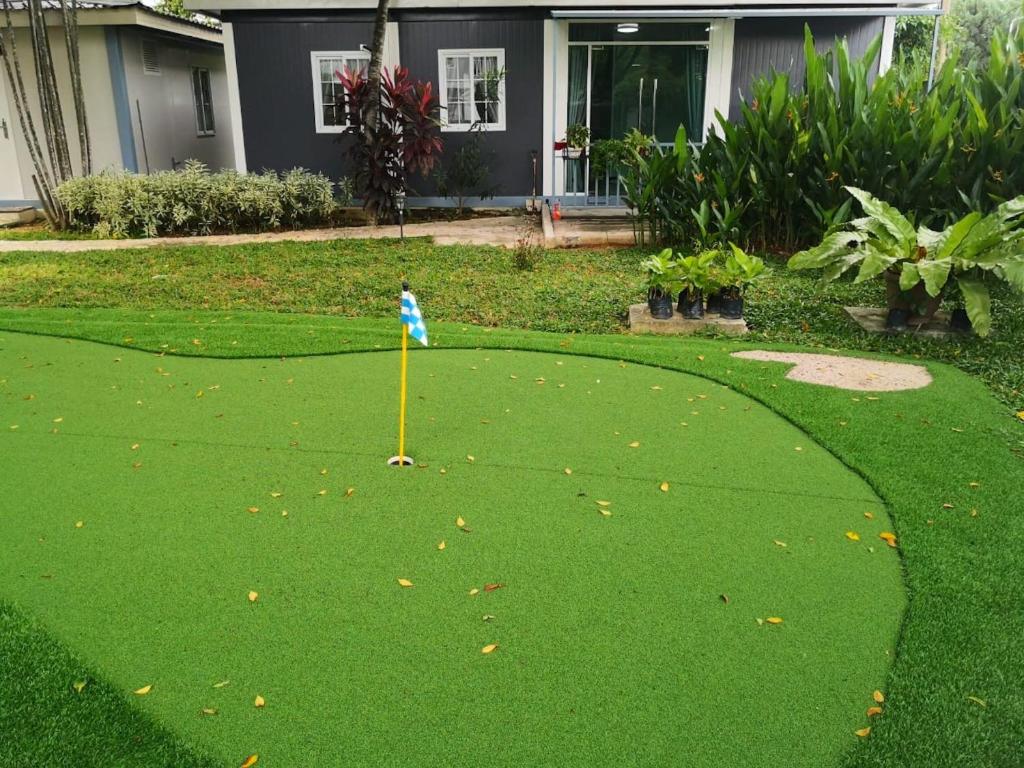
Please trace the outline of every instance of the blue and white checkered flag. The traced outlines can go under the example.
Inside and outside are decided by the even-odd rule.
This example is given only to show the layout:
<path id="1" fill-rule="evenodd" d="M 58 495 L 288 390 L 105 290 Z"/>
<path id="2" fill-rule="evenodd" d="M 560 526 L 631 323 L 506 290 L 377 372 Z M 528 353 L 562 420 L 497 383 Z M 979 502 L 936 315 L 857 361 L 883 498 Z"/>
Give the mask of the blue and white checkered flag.
<path id="1" fill-rule="evenodd" d="M 408 327 L 409 335 L 421 342 L 424 346 L 428 345 L 427 331 L 415 296 L 407 290 L 403 290 L 401 300 L 401 322 Z"/>

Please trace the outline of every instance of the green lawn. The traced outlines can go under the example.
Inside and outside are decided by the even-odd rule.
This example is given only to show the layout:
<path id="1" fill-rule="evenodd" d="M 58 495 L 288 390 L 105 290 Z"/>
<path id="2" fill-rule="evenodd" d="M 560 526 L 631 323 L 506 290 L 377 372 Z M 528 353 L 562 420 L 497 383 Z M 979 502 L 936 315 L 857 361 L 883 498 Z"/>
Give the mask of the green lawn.
<path id="1" fill-rule="evenodd" d="M 303 750 L 351 764 L 658 764 L 686 760 L 696 765 L 1012 766 L 1024 731 L 1019 659 L 1024 658 L 1020 573 L 1024 565 L 1024 506 L 1019 498 L 1021 428 L 975 379 L 947 366 L 928 362 L 935 383 L 920 391 L 869 396 L 788 381 L 784 366 L 731 359 L 744 342 L 533 333 L 436 323 L 421 295 L 436 348 L 414 353 L 410 450 L 427 467 L 392 471 L 380 465 L 394 440 L 394 354 L 312 356 L 394 348 L 396 322 L 249 313 L 32 309 L 0 311 L 0 400 L 4 412 L 0 515 L 5 550 L 1 596 L 17 605 L 0 616 L 0 657 L 16 660 L 0 673 L 0 765 L 231 765 L 258 750 L 262 765 L 292 765 Z M 858 738 L 875 686 L 887 695 L 868 737 Z M 69 334 L 128 347 L 120 349 L 10 332 Z M 891 524 L 898 536 L 900 560 L 876 536 Z M 600 515 L 597 499 L 610 500 L 611 517 Z M 490 581 L 506 587 L 469 596 Z"/>
<path id="2" fill-rule="evenodd" d="M 393 311 L 395 282 L 404 273 L 434 319 L 496 327 L 583 333 L 621 332 L 628 306 L 643 298 L 642 276 L 637 266 L 645 253 L 636 250 L 548 251 L 534 272 L 513 270 L 508 250 L 471 246 L 437 247 L 422 239 L 405 241 L 339 241 L 327 243 L 280 243 L 210 248 L 185 246 L 123 251 L 68 253 L 0 253 L 0 306 L 255 311 L 327 314 L 348 317 L 388 317 Z M 1013 411 L 1024 410 L 1024 306 L 1019 298 L 997 293 L 994 299 L 995 330 L 992 338 L 935 342 L 908 337 L 888 338 L 862 332 L 843 315 L 843 305 L 884 305 L 881 286 L 840 284 L 819 296 L 813 276 L 776 267 L 751 299 L 748 315 L 758 340 L 816 346 L 863 349 L 946 361 L 982 378 Z"/>

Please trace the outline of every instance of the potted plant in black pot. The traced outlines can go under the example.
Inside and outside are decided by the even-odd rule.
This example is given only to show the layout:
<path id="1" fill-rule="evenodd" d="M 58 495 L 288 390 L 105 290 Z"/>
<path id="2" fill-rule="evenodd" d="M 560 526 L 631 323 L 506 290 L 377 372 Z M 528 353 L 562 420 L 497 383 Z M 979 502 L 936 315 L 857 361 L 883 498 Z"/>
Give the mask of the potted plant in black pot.
<path id="1" fill-rule="evenodd" d="M 678 286 L 677 266 L 673 260 L 671 249 L 666 248 L 658 254 L 653 256 L 646 260 L 640 265 L 647 271 L 648 304 L 652 317 L 656 319 L 668 319 L 672 317 L 672 297 Z"/>
<path id="2" fill-rule="evenodd" d="M 678 311 L 687 319 L 701 319 L 704 314 L 703 300 L 704 292 L 708 286 L 709 271 L 714 260 L 717 255 L 715 251 L 705 251 L 699 254 L 685 257 L 677 256 L 676 263 L 676 269 L 679 291 Z"/>
<path id="3" fill-rule="evenodd" d="M 714 258 L 709 265 L 705 287 L 706 309 L 707 314 L 720 314 L 721 310 L 722 295 L 724 287 L 724 271 L 725 255 L 720 251 L 715 250 Z"/>
<path id="4" fill-rule="evenodd" d="M 745 292 L 749 287 L 757 282 L 764 276 L 765 266 L 763 260 L 758 257 L 748 255 L 736 245 L 730 243 L 732 252 L 726 259 L 723 274 L 723 284 L 720 313 L 723 318 L 740 320 L 743 316 Z"/>

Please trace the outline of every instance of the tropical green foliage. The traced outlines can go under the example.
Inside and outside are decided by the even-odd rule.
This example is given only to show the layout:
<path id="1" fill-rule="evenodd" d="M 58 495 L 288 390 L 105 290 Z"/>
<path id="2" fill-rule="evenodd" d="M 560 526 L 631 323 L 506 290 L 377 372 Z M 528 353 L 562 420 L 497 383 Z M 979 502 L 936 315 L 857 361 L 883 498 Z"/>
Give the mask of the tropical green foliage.
<path id="1" fill-rule="evenodd" d="M 910 292 L 922 286 L 929 297 L 938 297 L 953 287 L 959 291 L 974 329 L 981 336 L 987 335 L 991 326 L 991 305 L 988 283 L 1001 279 L 1020 292 L 1024 292 L 1024 195 L 1003 203 L 987 216 L 974 211 L 939 232 L 924 226 L 915 227 L 912 221 L 895 208 L 860 189 L 849 188 L 849 192 L 861 203 L 865 216 L 826 236 L 820 245 L 794 255 L 789 262 L 790 269 L 821 268 L 823 284 L 832 281 L 856 267 L 855 284 L 887 274 L 898 279 L 899 291 Z"/>
<path id="2" fill-rule="evenodd" d="M 640 242 L 698 242 L 701 247 L 739 240 L 759 248 L 790 250 L 819 240 L 825 232 L 849 218 L 851 202 L 843 187 L 854 186 L 868 191 L 909 213 L 922 224 L 940 228 L 971 211 L 987 212 L 1024 191 L 1024 28 L 1013 39 L 997 30 L 987 69 L 962 68 L 951 58 L 937 74 L 934 88 L 928 93 L 919 66 L 899 66 L 872 80 L 881 39 L 874 40 L 861 60 L 853 60 L 844 41 L 826 53 L 817 53 L 809 29 L 805 35 L 806 76 L 796 89 L 787 74 L 779 73 L 757 80 L 736 124 L 718 115 L 719 124 L 698 150 L 680 127 L 673 146 L 664 150 L 654 143 L 632 151 L 624 182 L 627 203 L 633 207 Z"/>
<path id="3" fill-rule="evenodd" d="M 283 173 L 241 174 L 231 171 L 212 173 L 201 163 L 189 161 L 183 170 L 142 175 L 130 173 L 106 173 L 67 180 L 58 188 L 57 195 L 67 212 L 71 228 L 105 237 L 151 237 L 167 235 L 201 235 L 223 232 L 255 232 L 285 227 L 296 228 L 315 226 L 328 222 L 338 206 L 349 202 L 347 184 L 339 184 L 340 199 L 336 199 L 335 185 L 323 175 L 297 169 Z"/>
<path id="4" fill-rule="evenodd" d="M 747 288 L 759 282 L 765 275 L 765 264 L 761 258 L 747 254 L 735 244 L 730 243 L 731 253 L 726 257 L 724 270 L 720 279 L 720 286 L 729 294 L 735 296 L 741 295 Z"/>
<path id="5" fill-rule="evenodd" d="M 665 248 L 658 254 L 652 256 L 642 262 L 640 267 L 647 272 L 647 283 L 649 291 L 656 292 L 664 295 L 671 296 L 679 290 L 679 280 L 676 265 L 673 259 L 673 251 L 669 248 Z"/>
<path id="6" fill-rule="evenodd" d="M 765 264 L 761 258 L 747 254 L 736 245 L 729 243 L 730 252 L 718 249 L 711 249 L 692 254 L 674 253 L 669 247 L 642 262 L 641 267 L 647 271 L 649 288 L 654 288 L 671 295 L 681 291 L 709 293 L 723 288 L 733 295 L 739 295 L 748 287 L 758 282 L 765 275 Z"/>

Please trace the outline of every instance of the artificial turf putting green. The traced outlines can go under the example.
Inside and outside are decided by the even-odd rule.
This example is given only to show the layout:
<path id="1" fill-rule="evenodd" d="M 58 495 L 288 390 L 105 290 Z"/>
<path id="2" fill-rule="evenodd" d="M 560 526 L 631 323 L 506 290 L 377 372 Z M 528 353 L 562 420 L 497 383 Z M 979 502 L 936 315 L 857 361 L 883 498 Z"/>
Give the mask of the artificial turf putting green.
<path id="1" fill-rule="evenodd" d="M 873 690 L 883 686 L 904 604 L 897 554 L 875 537 L 892 525 L 871 488 L 796 428 L 744 396 L 698 377 L 610 360 L 499 350 L 417 351 L 412 357 L 409 453 L 426 466 L 399 470 L 383 464 L 394 449 L 397 356 L 394 352 L 299 359 L 231 361 L 166 357 L 83 342 L 4 333 L 0 357 L 4 378 L 0 504 L 0 596 L 22 606 L 123 692 L 154 686 L 134 702 L 196 750 L 230 765 L 257 751 L 263 765 L 658 765 L 834 765 L 852 744 Z M 610 500 L 611 517 L 601 515 L 596 500 Z"/>

